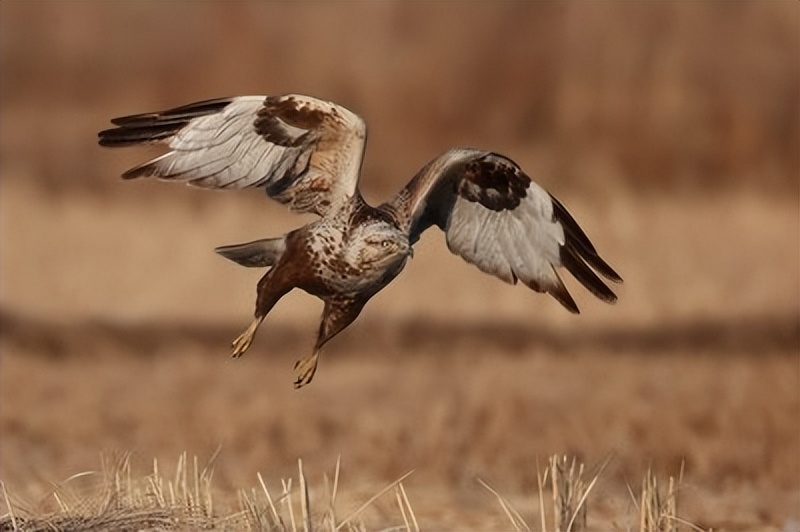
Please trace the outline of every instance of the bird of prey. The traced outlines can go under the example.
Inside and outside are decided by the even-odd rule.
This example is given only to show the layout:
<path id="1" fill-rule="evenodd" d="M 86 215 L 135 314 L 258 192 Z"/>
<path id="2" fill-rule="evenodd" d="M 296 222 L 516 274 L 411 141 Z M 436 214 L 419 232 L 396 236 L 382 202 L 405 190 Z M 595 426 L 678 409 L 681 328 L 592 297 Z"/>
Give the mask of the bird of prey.
<path id="1" fill-rule="evenodd" d="M 323 300 L 325 305 L 313 354 L 296 362 L 296 389 L 309 383 L 315 374 L 321 347 L 355 320 L 369 299 L 400 274 L 421 234 L 433 225 L 444 231 L 449 250 L 485 272 L 514 285 L 518 280 L 535 291 L 549 293 L 570 312 L 580 312 L 555 269 L 563 267 L 596 297 L 613 304 L 617 298 L 600 277 L 619 283 L 621 278 L 599 255 L 589 239 L 563 205 L 530 178 L 514 161 L 498 153 L 470 148 L 452 148 L 429 162 L 390 200 L 374 208 L 363 200 L 358 187 L 366 139 L 365 121 L 345 107 L 303 95 L 278 96 L 245 96 L 207 100 L 163 111 L 111 119 L 115 127 L 99 133 L 99 145 L 113 147 L 156 143 L 166 145 L 170 150 L 121 174 L 127 179 L 151 176 L 212 189 L 263 188 L 267 195 L 295 211 L 316 214 L 319 218 L 282 236 L 215 248 L 217 253 L 244 266 L 270 268 L 258 282 L 254 321 L 232 342 L 232 356 L 239 357 L 249 348 L 260 324 L 280 298 L 297 287 Z"/>

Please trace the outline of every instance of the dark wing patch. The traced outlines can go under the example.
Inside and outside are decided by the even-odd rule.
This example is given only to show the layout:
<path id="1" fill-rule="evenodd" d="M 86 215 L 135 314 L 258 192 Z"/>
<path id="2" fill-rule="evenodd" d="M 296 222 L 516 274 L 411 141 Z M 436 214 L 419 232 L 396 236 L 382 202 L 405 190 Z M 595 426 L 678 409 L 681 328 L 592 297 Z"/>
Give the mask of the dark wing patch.
<path id="1" fill-rule="evenodd" d="M 286 126 L 301 130 L 312 131 L 323 123 L 326 115 L 322 110 L 313 108 L 290 97 L 267 97 L 262 108 L 258 112 L 254 125 L 256 132 L 272 143 L 284 147 L 294 147 L 302 145 L 306 140 L 308 133 L 304 133 L 299 136 L 290 132 Z"/>
<path id="2" fill-rule="evenodd" d="M 423 231 L 435 224 L 444 231 L 449 250 L 487 273 L 513 284 L 519 281 L 534 290 L 550 294 L 571 312 L 578 313 L 578 308 L 555 268 L 564 267 L 586 288 L 603 301 L 614 302 L 617 298 L 594 271 L 615 282 L 621 281 L 619 275 L 601 259 L 586 235 L 562 205 L 531 179 L 511 160 L 498 154 L 470 149 L 452 149 L 429 163 L 388 203 L 381 206 L 408 233 L 410 242 L 415 243 Z"/>
<path id="3" fill-rule="evenodd" d="M 332 103 L 301 95 L 286 95 L 281 97 L 247 96 L 209 100 L 160 112 L 135 115 L 114 119 L 117 128 L 102 131 L 99 135 L 99 144 L 112 147 L 156 143 L 166 145 L 170 151 L 134 167 L 123 174 L 125 178 L 156 176 L 161 179 L 186 182 L 199 187 L 222 189 L 237 189 L 263 186 L 269 196 L 294 210 L 328 216 L 358 193 L 357 186 L 366 138 L 366 127 L 359 117 L 345 108 Z"/>
<path id="4" fill-rule="evenodd" d="M 290 96 L 285 98 L 277 97 L 268 97 L 265 102 L 265 109 L 273 114 L 291 126 L 302 129 L 311 130 L 316 128 L 323 124 L 327 115 L 323 110 L 311 106 L 306 102 L 302 102 Z"/>
<path id="5" fill-rule="evenodd" d="M 523 173 L 519 167 L 507 161 L 503 157 L 493 154 L 491 159 L 486 157 L 474 160 L 467 163 L 458 184 L 458 191 L 459 195 L 470 201 L 477 202 L 494 211 L 511 210 L 517 207 L 525 196 L 531 181 L 529 177 Z"/>

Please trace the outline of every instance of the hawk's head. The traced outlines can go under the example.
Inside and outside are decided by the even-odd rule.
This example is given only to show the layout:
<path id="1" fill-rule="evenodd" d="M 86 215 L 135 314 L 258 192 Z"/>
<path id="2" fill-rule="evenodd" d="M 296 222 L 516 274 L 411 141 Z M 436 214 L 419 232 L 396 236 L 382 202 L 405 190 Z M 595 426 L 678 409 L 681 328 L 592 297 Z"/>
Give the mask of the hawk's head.
<path id="1" fill-rule="evenodd" d="M 344 256 L 347 263 L 363 272 L 375 271 L 382 272 L 401 268 L 409 256 L 413 253 L 407 235 L 392 224 L 382 220 L 376 220 L 370 223 L 361 224 L 354 227 L 349 236 L 346 246 Z"/>

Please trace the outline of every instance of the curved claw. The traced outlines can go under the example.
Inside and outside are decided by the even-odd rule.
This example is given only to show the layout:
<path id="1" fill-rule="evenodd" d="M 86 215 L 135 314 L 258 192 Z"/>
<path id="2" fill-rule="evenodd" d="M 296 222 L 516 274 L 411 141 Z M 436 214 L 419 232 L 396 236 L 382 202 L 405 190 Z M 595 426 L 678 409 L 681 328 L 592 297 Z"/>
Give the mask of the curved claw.
<path id="1" fill-rule="evenodd" d="M 262 317 L 256 317 L 251 323 L 244 332 L 237 337 L 232 343 L 232 348 L 233 348 L 231 356 L 234 358 L 238 358 L 244 354 L 250 346 L 253 340 L 257 330 L 264 318 Z"/>
<path id="2" fill-rule="evenodd" d="M 294 367 L 297 377 L 294 383 L 295 389 L 298 389 L 310 383 L 313 378 L 317 368 L 319 355 L 319 351 L 314 351 L 313 354 L 296 362 Z"/>

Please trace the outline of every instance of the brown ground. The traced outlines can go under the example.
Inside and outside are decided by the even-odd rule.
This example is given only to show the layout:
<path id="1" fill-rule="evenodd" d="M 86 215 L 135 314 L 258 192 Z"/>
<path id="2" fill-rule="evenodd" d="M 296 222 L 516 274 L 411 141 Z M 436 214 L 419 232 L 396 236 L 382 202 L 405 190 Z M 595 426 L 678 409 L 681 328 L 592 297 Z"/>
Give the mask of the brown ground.
<path id="1" fill-rule="evenodd" d="M 549 4 L 365 4 L 323 5 L 200 4 L 190 10 L 177 3 L 159 12 L 140 3 L 1 3 L 0 8 L 2 55 L 1 176 L 0 481 L 31 506 L 56 483 L 78 472 L 99 468 L 102 451 L 132 450 L 145 471 L 153 456 L 169 465 L 184 451 L 206 460 L 221 445 L 214 483 L 223 496 L 256 484 L 256 471 L 272 482 L 294 473 L 300 456 L 313 486 L 342 458 L 343 490 L 359 502 L 411 468 L 417 471 L 404 485 L 425 528 L 503 528 L 509 525 L 496 503 L 473 479 L 480 476 L 513 500 L 533 524 L 536 469 L 552 453 L 572 453 L 591 466 L 614 457 L 590 503 L 590 526 L 636 526 L 625 483 L 638 485 L 648 465 L 666 477 L 686 466 L 681 516 L 703 526 L 736 530 L 797 528 L 800 481 L 798 142 L 797 4 L 779 4 Z M 569 282 L 583 313 L 575 318 L 546 297 L 489 278 L 448 253 L 440 234 L 426 234 L 403 275 L 370 303 L 358 322 L 328 346 L 315 381 L 302 391 L 292 390 L 292 363 L 311 349 L 321 303 L 303 293 L 291 294 L 276 307 L 247 356 L 235 362 L 226 356 L 229 342 L 249 320 L 258 271 L 244 270 L 213 255 L 211 247 L 286 231 L 302 220 L 265 201 L 257 193 L 217 194 L 154 183 L 123 183 L 113 178 L 143 154 L 100 151 L 93 140 L 108 118 L 225 94 L 299 91 L 341 101 L 368 118 L 372 137 L 365 168 L 366 194 L 373 201 L 398 188 L 421 164 L 451 144 L 494 148 L 520 161 L 577 216 L 606 258 L 625 278 L 618 305 L 609 308 Z M 439 26 L 457 20 L 442 37 Z"/>

